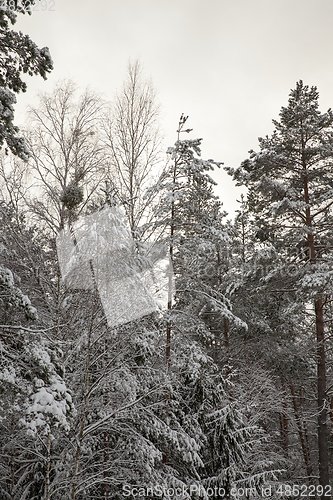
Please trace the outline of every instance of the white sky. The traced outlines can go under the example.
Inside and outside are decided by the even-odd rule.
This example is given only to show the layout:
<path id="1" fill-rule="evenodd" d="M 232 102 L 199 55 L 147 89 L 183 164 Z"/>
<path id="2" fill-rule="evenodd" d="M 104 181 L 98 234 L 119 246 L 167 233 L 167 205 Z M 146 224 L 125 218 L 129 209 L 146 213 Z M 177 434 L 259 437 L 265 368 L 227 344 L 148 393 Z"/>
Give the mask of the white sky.
<path id="1" fill-rule="evenodd" d="M 176 137 L 177 124 L 181 113 L 189 115 L 188 126 L 194 129 L 190 137 L 203 137 L 203 158 L 213 158 L 235 168 L 246 157 L 249 149 L 257 149 L 257 137 L 272 133 L 271 118 L 278 118 L 280 107 L 286 105 L 290 90 L 300 78 L 307 84 L 317 86 L 321 96 L 320 103 L 322 112 L 333 105 L 333 0 L 80 0 L 43 0 L 31 16 L 18 16 L 16 28 L 29 35 L 40 47 L 49 46 L 55 68 L 45 83 L 40 77 L 28 78 L 28 92 L 18 97 L 16 122 L 24 124 L 24 108 L 29 104 L 34 104 L 37 91 L 51 91 L 58 80 L 71 77 L 82 89 L 89 86 L 111 100 L 125 77 L 128 60 L 139 58 L 146 76 L 152 78 L 162 109 L 161 124 L 165 137 L 165 147 L 172 145 Z M 236 199 L 240 192 L 225 172 L 220 171 L 213 175 L 218 184 L 216 190 L 231 216 L 237 207 Z"/>

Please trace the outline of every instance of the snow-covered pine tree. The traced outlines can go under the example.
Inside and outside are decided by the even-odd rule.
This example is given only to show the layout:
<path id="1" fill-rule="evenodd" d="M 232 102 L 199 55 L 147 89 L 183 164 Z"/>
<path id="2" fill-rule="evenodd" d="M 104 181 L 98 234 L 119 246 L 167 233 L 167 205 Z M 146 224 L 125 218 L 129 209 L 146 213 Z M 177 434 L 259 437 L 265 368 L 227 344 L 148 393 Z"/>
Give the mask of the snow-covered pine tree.
<path id="1" fill-rule="evenodd" d="M 317 349 L 317 387 L 319 482 L 325 488 L 329 483 L 328 421 L 328 410 L 326 368 L 327 341 L 324 334 L 324 313 L 331 295 L 332 277 L 331 233 L 332 222 L 333 154 L 333 114 L 330 109 L 325 113 L 320 112 L 318 103 L 319 95 L 316 88 L 307 86 L 300 80 L 290 94 L 287 107 L 282 107 L 279 121 L 274 120 L 275 129 L 271 137 L 259 138 L 260 152 L 251 151 L 249 159 L 245 160 L 237 170 L 227 169 L 238 183 L 248 186 L 250 207 L 260 220 L 263 240 L 270 241 L 278 252 L 283 255 L 284 265 L 282 272 L 280 292 L 286 294 L 295 293 L 295 289 L 289 289 L 291 275 L 296 286 L 296 292 L 305 305 L 312 301 L 314 317 L 314 327 Z"/>

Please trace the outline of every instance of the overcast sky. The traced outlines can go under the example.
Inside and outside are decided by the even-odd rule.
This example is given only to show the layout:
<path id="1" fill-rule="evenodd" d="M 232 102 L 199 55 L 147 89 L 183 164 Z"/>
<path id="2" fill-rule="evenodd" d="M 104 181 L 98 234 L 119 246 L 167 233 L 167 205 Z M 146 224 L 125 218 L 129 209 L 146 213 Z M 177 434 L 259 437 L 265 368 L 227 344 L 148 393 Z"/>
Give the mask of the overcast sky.
<path id="1" fill-rule="evenodd" d="M 40 47 L 48 46 L 54 62 L 54 70 L 45 83 L 40 77 L 28 78 L 28 93 L 18 96 L 17 121 L 23 123 L 23 110 L 29 104 L 34 104 L 37 91 L 51 91 L 58 80 L 71 77 L 81 88 L 91 87 L 111 100 L 116 90 L 121 87 L 129 59 L 139 59 L 147 77 L 151 77 L 162 107 L 161 124 L 164 133 L 166 146 L 174 144 L 178 120 L 182 112 L 189 116 L 188 126 L 194 129 L 191 137 L 203 137 L 203 156 L 236 167 L 247 155 L 248 150 L 257 148 L 257 137 L 272 133 L 271 118 L 277 118 L 281 106 L 286 105 L 290 90 L 300 78 L 308 85 L 316 85 L 320 93 L 320 104 L 322 111 L 333 106 L 333 0 L 91 0 L 44 0 L 36 6 L 32 16 L 18 16 L 16 27 L 31 37 Z M 240 192 L 224 171 L 213 175 L 218 184 L 217 192 L 231 216 Z"/>

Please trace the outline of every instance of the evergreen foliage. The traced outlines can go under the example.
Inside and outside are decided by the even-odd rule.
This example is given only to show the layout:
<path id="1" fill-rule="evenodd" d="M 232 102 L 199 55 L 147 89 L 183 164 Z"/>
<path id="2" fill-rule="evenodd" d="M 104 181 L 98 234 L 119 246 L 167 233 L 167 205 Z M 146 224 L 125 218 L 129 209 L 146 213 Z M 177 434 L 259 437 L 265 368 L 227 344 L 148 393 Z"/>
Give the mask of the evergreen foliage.
<path id="1" fill-rule="evenodd" d="M 35 4 L 35 0 L 20 0 L 14 2 L 10 0 L 2 0 L 0 8 L 0 43 L 1 65 L 2 69 L 0 77 L 0 147 L 6 144 L 12 153 L 27 161 L 29 155 L 29 151 L 22 137 L 19 136 L 19 128 L 13 123 L 14 117 L 14 105 L 16 102 L 16 98 L 15 94 L 26 91 L 27 87 L 25 82 L 22 78 L 22 74 L 39 75 L 46 79 L 47 75 L 53 68 L 53 63 L 48 48 L 46 47 L 39 49 L 29 36 L 11 29 L 10 26 L 15 24 L 18 13 L 27 14 L 31 14 L 31 6 Z"/>

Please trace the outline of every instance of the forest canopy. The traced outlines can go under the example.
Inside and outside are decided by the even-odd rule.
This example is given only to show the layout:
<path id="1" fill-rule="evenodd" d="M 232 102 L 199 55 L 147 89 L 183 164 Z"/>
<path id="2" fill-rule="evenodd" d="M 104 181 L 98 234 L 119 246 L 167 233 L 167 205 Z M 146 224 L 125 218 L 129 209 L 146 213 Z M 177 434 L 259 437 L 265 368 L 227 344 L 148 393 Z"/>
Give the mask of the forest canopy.
<path id="1" fill-rule="evenodd" d="M 0 498 L 62 500 L 105 499 L 144 496 L 148 498 L 271 498 L 309 496 L 331 498 L 333 397 L 332 388 L 332 299 L 333 113 L 319 111 L 317 89 L 298 81 L 275 121 L 272 135 L 263 137 L 238 168 L 224 167 L 238 185 L 246 187 L 234 220 L 229 219 L 215 190 L 214 172 L 223 162 L 201 158 L 202 139 L 196 139 L 188 117 L 181 114 L 173 145 L 163 152 L 160 128 L 160 110 L 154 88 L 138 61 L 129 63 L 123 85 L 110 103 L 91 90 L 82 91 L 70 81 L 59 82 L 51 93 L 41 93 L 21 134 L 13 122 L 15 94 L 27 90 L 21 74 L 46 76 L 53 68 L 48 48 L 39 49 L 29 37 L 13 30 L 17 13 L 29 13 L 33 1 L 0 2 L 0 20 L 2 69 L 0 77 L 0 353 Z"/>

